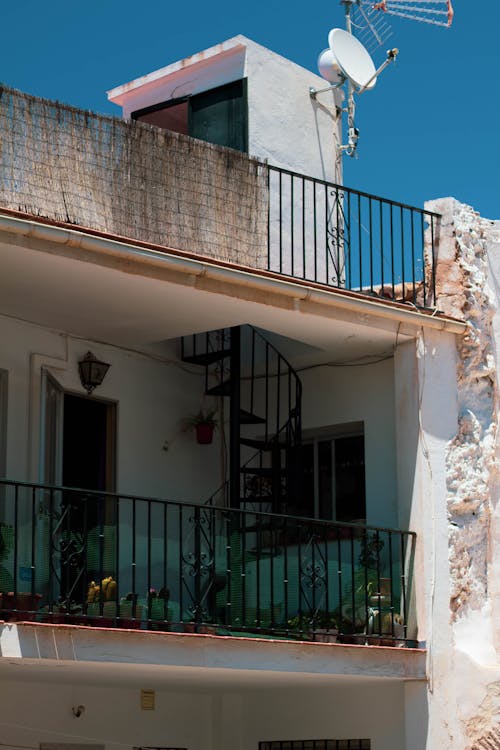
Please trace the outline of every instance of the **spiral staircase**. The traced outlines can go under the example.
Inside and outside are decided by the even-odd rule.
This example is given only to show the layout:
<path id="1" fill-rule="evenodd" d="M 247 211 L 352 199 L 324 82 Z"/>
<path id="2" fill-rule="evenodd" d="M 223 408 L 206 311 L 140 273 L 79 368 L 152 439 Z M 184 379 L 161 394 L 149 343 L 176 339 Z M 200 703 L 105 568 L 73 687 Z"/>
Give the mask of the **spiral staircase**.
<path id="1" fill-rule="evenodd" d="M 182 361 L 204 368 L 204 392 L 207 396 L 220 397 L 221 425 L 224 435 L 228 409 L 228 469 L 226 486 L 229 507 L 278 513 L 293 513 L 295 498 L 301 487 L 300 455 L 301 433 L 301 383 L 297 373 L 286 359 L 261 331 L 249 325 L 244 325 L 191 335 L 182 339 Z"/>

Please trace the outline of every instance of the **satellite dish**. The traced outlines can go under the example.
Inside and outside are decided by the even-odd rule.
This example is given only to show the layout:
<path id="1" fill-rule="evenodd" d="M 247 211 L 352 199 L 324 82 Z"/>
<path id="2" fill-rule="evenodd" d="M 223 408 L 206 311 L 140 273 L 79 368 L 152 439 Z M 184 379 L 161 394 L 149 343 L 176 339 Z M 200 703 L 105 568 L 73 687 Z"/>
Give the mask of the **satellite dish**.
<path id="1" fill-rule="evenodd" d="M 328 37 L 329 49 L 323 50 L 318 59 L 318 66 L 321 76 L 330 84 L 324 88 L 309 88 L 309 94 L 314 101 L 321 92 L 331 91 L 342 87 L 346 89 L 346 106 L 336 111 L 342 119 L 345 112 L 348 129 L 348 141 L 344 145 L 336 143 L 337 160 L 343 152 L 351 157 L 356 155 L 359 132 L 355 125 L 355 95 L 359 95 L 374 88 L 378 77 L 390 64 L 394 63 L 399 53 L 397 48 L 387 50 L 387 59 L 377 70 L 367 48 L 353 34 L 353 27 L 364 32 L 371 44 L 381 45 L 390 31 L 390 27 L 382 20 L 379 11 L 389 12 L 389 6 L 409 2 L 428 3 L 443 2 L 447 3 L 448 22 L 452 16 L 451 0 L 382 0 L 373 4 L 373 0 L 340 0 L 345 7 L 346 30 L 335 28 L 330 31 Z M 354 23 L 351 16 L 355 4 L 363 24 Z"/>
<path id="2" fill-rule="evenodd" d="M 361 42 L 348 32 L 342 29 L 335 28 L 330 31 L 328 37 L 329 47 L 342 73 L 356 88 L 363 89 L 363 88 L 372 89 L 376 83 L 376 68 L 370 55 Z"/>
<path id="3" fill-rule="evenodd" d="M 320 53 L 317 64 L 321 76 L 331 84 L 341 84 L 345 79 L 343 74 L 333 52 L 329 47 Z"/>

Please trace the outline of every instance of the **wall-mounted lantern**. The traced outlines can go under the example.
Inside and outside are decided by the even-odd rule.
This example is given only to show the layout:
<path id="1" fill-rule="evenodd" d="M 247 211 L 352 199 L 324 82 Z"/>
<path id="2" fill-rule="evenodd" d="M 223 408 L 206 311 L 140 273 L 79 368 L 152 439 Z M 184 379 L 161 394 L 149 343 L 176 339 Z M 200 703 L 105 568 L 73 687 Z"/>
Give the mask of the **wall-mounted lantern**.
<path id="1" fill-rule="evenodd" d="M 80 380 L 83 387 L 87 392 L 87 396 L 91 394 L 95 388 L 101 385 L 108 370 L 110 365 L 102 361 L 99 361 L 89 350 L 84 358 L 78 362 Z"/>

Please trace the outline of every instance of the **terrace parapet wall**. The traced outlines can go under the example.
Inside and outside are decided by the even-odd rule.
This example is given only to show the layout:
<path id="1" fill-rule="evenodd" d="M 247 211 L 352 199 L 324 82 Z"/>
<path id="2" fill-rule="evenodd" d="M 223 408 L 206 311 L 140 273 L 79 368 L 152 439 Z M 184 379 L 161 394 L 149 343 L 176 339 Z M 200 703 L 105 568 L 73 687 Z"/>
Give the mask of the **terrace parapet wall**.
<path id="1" fill-rule="evenodd" d="M 132 239 L 257 268 L 265 268 L 267 264 L 268 208 L 267 172 L 264 164 L 241 153 L 148 125 L 91 113 L 3 87 L 0 92 L 0 207 Z"/>

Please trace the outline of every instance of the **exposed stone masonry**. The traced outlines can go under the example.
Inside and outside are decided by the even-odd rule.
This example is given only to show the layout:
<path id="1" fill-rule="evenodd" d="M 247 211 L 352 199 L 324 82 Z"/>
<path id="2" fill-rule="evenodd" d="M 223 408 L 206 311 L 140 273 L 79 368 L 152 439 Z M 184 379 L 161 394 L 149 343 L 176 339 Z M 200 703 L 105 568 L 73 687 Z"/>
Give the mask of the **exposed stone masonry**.
<path id="1" fill-rule="evenodd" d="M 439 240 L 437 284 L 438 307 L 447 313 L 466 319 L 470 325 L 468 333 L 459 340 L 458 387 L 459 411 L 459 429 L 456 437 L 449 446 L 447 458 L 448 498 L 448 510 L 450 527 L 450 563 L 453 586 L 450 603 L 454 619 L 465 606 L 480 608 L 487 597 L 487 561 L 491 495 L 498 469 L 495 458 L 497 423 L 497 378 L 493 338 L 492 321 L 496 306 L 493 290 L 488 287 L 487 231 L 492 223 L 483 219 L 469 207 L 450 199 L 433 202 L 433 210 L 442 210 L 443 218 Z"/>
<path id="2" fill-rule="evenodd" d="M 476 662 L 478 646 L 475 642 L 474 624 L 492 622 L 489 633 L 494 631 L 492 581 L 492 517 L 497 501 L 498 475 L 497 449 L 498 407 L 498 379 L 493 324 L 497 303 L 496 291 L 490 285 L 491 272 L 488 253 L 492 239 L 492 222 L 481 218 L 473 209 L 452 199 L 443 199 L 429 205 L 443 215 L 439 238 L 437 273 L 437 299 L 439 309 L 449 314 L 466 319 L 470 326 L 468 333 L 458 340 L 457 388 L 459 421 L 457 435 L 448 447 L 446 463 L 448 496 L 450 591 L 450 616 L 454 624 L 469 620 L 471 637 L 461 641 L 462 657 Z M 486 696 L 474 715 L 464 722 L 466 735 L 472 740 L 468 750 L 500 749 L 500 683 L 490 681 L 477 670 L 478 684 L 468 686 L 469 691 L 485 683 Z"/>

